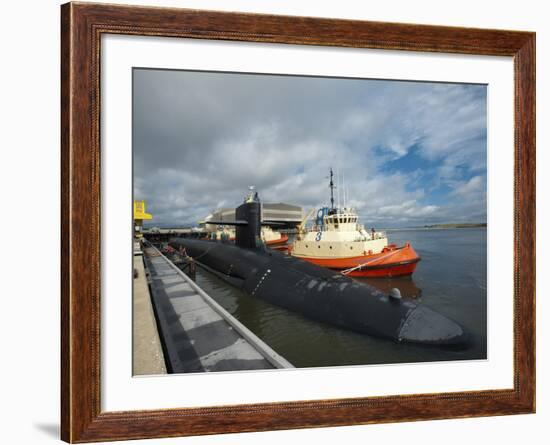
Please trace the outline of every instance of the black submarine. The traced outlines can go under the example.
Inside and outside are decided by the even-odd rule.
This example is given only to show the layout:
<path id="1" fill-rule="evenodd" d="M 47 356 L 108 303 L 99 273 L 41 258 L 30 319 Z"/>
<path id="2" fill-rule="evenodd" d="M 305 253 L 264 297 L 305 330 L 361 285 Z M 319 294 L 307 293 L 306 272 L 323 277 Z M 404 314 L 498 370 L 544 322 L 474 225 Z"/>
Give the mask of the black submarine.
<path id="1" fill-rule="evenodd" d="M 384 293 L 369 285 L 361 283 L 334 271 L 304 261 L 289 255 L 266 248 L 261 239 L 261 205 L 257 193 L 247 198 L 236 210 L 236 220 L 230 223 L 222 221 L 208 221 L 213 224 L 236 225 L 235 244 L 183 238 L 172 238 L 169 243 L 171 247 L 192 257 L 202 266 L 231 284 L 254 296 L 312 319 L 373 336 L 388 338 L 400 342 L 459 347 L 467 344 L 468 336 L 464 328 L 454 321 L 426 306 L 401 298 L 399 292 Z M 262 224 L 273 225 L 267 221 Z"/>

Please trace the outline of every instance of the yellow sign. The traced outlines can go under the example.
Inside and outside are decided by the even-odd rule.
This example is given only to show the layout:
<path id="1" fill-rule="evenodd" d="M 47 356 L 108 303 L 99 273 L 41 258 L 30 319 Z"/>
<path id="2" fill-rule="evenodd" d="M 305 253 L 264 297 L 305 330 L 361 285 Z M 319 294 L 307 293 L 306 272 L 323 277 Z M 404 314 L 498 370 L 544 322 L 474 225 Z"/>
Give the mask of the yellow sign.
<path id="1" fill-rule="evenodd" d="M 148 213 L 146 213 L 145 200 L 137 201 L 135 199 L 134 204 L 134 220 L 150 220 L 152 219 L 152 215 Z"/>

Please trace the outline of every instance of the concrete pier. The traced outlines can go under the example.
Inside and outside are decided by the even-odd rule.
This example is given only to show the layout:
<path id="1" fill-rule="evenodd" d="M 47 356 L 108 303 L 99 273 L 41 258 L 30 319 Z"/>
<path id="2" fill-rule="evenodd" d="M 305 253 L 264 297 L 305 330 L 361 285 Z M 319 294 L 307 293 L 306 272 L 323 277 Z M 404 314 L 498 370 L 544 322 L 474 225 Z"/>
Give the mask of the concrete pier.
<path id="1" fill-rule="evenodd" d="M 144 375 L 167 374 L 162 347 L 157 330 L 157 326 L 153 310 L 142 256 L 134 256 L 133 309 L 133 375 Z"/>
<path id="2" fill-rule="evenodd" d="M 150 276 L 150 286 L 152 299 L 158 319 L 160 334 L 164 347 L 168 372 L 179 373 L 264 369 L 281 368 L 293 368 L 292 364 L 278 354 L 218 304 L 195 283 L 154 247 L 146 247 L 144 257 Z"/>

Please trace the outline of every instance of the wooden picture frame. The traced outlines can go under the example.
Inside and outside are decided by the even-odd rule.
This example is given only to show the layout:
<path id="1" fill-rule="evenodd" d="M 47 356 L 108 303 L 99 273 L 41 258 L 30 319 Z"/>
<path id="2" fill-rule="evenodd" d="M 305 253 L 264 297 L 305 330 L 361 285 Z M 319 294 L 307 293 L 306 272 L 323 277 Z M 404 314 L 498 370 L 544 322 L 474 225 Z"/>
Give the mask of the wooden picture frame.
<path id="1" fill-rule="evenodd" d="M 61 262 L 61 370 L 61 437 L 67 442 L 84 442 L 330 426 L 527 413 L 535 412 L 535 33 L 523 32 L 282 16 L 82 3 L 69 3 L 61 6 L 61 171 Z M 100 37 L 105 33 L 292 44 L 506 56 L 513 56 L 515 77 L 514 268 L 514 389 L 290 402 L 123 412 L 102 412 L 100 402 L 100 198 Z"/>

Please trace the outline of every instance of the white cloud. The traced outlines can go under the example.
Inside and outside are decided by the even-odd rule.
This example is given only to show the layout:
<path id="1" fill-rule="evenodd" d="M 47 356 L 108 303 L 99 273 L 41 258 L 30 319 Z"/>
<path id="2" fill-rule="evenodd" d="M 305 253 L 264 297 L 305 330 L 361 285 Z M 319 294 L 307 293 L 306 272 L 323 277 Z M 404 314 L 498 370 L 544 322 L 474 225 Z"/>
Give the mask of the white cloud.
<path id="1" fill-rule="evenodd" d="M 456 196 L 467 197 L 478 194 L 485 193 L 486 187 L 485 179 L 480 176 L 473 176 L 470 180 L 459 183 L 456 187 L 451 193 Z"/>
<path id="2" fill-rule="evenodd" d="M 189 224 L 201 219 L 216 207 L 238 205 L 250 184 L 255 185 L 264 201 L 283 201 L 309 207 L 328 204 L 329 193 L 327 176 L 329 167 L 341 169 L 346 178 L 349 200 L 363 218 L 389 225 L 445 219 L 483 218 L 485 210 L 485 92 L 484 87 L 406 82 L 373 81 L 138 70 L 135 75 L 134 128 L 134 192 L 136 198 L 146 199 L 156 224 Z M 419 157 L 431 162 L 407 172 L 383 170 L 384 163 L 406 156 L 416 143 Z M 454 189 L 447 202 L 434 202 L 430 193 L 440 185 L 445 185 Z M 468 209 L 461 203 L 466 195 L 472 200 Z M 428 173 L 435 177 L 430 185 L 424 181 Z M 463 172 L 476 176 L 465 182 Z"/>

